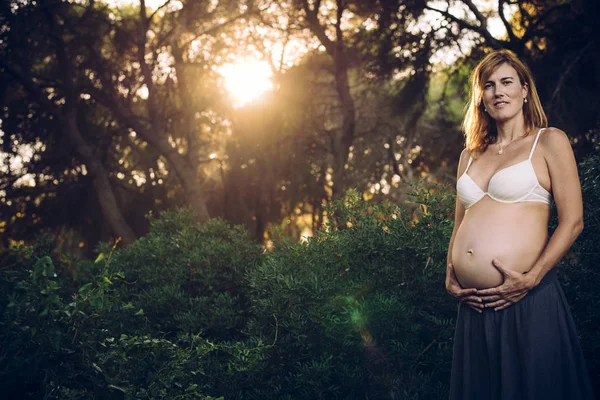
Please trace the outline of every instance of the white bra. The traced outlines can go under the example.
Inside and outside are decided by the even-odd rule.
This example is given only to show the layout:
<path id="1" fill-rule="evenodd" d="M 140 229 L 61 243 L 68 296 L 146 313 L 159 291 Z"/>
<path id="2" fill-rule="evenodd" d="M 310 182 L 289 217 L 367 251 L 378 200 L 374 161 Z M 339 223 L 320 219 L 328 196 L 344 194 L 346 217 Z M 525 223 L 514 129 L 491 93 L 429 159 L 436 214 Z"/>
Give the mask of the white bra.
<path id="1" fill-rule="evenodd" d="M 504 203 L 516 203 L 528 201 L 541 202 L 547 204 L 551 204 L 552 195 L 540 185 L 534 170 L 531 159 L 541 133 L 543 129 L 539 129 L 530 152 L 528 159 L 500 170 L 495 173 L 490 180 L 488 186 L 488 191 L 484 192 L 473 180 L 467 173 L 468 169 L 472 162 L 472 157 L 470 157 L 465 171 L 460 177 L 457 182 L 457 193 L 459 201 L 468 209 L 480 200 L 486 195 L 496 201 Z"/>

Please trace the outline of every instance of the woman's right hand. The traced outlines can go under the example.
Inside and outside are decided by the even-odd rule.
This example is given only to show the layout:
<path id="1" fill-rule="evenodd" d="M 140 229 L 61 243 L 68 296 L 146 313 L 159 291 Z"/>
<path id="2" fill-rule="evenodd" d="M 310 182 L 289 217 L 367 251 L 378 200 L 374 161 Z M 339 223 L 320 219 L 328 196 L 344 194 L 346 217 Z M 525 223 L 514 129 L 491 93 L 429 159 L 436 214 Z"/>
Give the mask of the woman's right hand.
<path id="1" fill-rule="evenodd" d="M 461 302 L 465 303 L 477 312 L 481 313 L 484 306 L 480 297 L 473 295 L 477 292 L 477 288 L 463 289 L 458 281 L 452 264 L 448 262 L 447 269 L 447 273 L 445 286 L 448 293 L 457 298 Z"/>

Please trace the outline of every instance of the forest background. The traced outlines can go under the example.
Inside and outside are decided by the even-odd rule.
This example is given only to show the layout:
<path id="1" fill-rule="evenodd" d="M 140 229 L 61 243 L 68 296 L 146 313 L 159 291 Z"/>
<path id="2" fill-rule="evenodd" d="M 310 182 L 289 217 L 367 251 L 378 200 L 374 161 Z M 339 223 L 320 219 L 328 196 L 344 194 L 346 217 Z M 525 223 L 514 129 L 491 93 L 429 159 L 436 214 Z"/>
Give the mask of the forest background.
<path id="1" fill-rule="evenodd" d="M 459 128 L 472 67 L 490 49 L 509 48 L 530 66 L 551 125 L 565 130 L 571 139 L 589 199 L 597 198 L 600 119 L 600 31 L 595 19 L 600 9 L 598 1 L 387 1 L 311 0 L 269 1 L 18 1 L 0 3 L 0 251 L 2 255 L 4 341 L 0 353 L 2 385 L 24 395 L 88 397 L 167 398 L 211 395 L 232 398 L 382 398 L 435 398 L 444 394 L 454 305 L 444 297 L 440 272 L 451 223 L 451 203 L 458 157 L 465 141 Z M 567 258 L 573 274 L 563 277 L 587 341 L 586 354 L 597 375 L 600 355 L 593 306 L 600 303 L 591 286 L 597 258 L 590 235 Z M 152 347 L 159 354 L 145 365 L 134 353 Z M 586 230 L 597 225 L 597 210 L 586 204 Z M 131 309 L 145 322 L 131 325 Z M 391 353 L 399 357 L 385 370 Z M 191 367 L 197 380 L 187 381 Z M 331 276 L 346 276 L 343 285 Z M 22 365 L 12 362 L 27 353 Z M 8 378 L 10 370 L 24 379 Z M 187 259 L 173 249 L 185 249 Z"/>

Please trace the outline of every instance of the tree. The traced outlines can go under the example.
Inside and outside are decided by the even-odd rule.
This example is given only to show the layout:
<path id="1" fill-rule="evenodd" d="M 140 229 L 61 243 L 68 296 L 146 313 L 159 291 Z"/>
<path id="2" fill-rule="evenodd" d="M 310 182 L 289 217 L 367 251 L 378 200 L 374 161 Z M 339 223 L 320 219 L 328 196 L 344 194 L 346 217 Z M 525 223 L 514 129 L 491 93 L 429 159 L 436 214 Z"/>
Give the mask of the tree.
<path id="1" fill-rule="evenodd" d="M 215 22 L 221 17 L 228 16 L 235 2 L 220 2 L 213 8 L 210 4 L 190 1 L 183 3 L 181 8 L 169 8 L 169 2 L 165 2 L 166 12 L 161 12 L 162 6 L 149 15 L 145 2 L 141 0 L 137 15 L 126 14 L 122 16 L 126 23 L 110 25 L 113 40 L 107 49 L 96 49 L 97 73 L 90 77 L 88 89 L 93 97 L 106 107 L 114 111 L 116 117 L 122 125 L 133 131 L 164 157 L 169 167 L 177 176 L 181 185 L 186 204 L 196 211 L 200 220 L 208 220 L 207 198 L 200 185 L 204 177 L 200 166 L 212 160 L 208 157 L 212 150 L 210 138 L 202 132 L 216 128 L 206 125 L 203 121 L 214 105 L 215 88 L 210 88 L 208 93 L 200 92 L 202 85 L 194 91 L 192 82 L 201 82 L 210 78 L 212 61 L 201 53 L 203 41 L 212 44 L 211 37 L 222 27 L 241 17 L 242 13 L 221 23 Z M 111 58 L 114 54 L 126 58 L 131 67 L 126 70 L 116 70 Z M 145 99 L 135 95 L 140 89 L 146 93 Z"/>
<path id="2" fill-rule="evenodd" d="M 192 207 L 202 221 L 208 218 L 207 199 L 202 188 L 203 166 L 212 161 L 207 155 L 216 147 L 214 139 L 223 128 L 212 122 L 215 107 L 219 106 L 218 88 L 205 83 L 206 93 L 193 92 L 191 82 L 210 79 L 211 84 L 217 81 L 210 56 L 196 51 L 203 41 L 209 46 L 216 44 L 210 39 L 218 30 L 243 14 L 223 22 L 216 21 L 235 9 L 237 2 L 222 2 L 215 6 L 188 1 L 181 10 L 167 3 L 149 16 L 143 1 L 139 8 L 125 8 L 120 14 L 100 3 L 77 4 L 54 2 L 47 4 L 5 5 L 2 11 L 5 25 L 4 57 L 1 66 L 6 76 L 23 88 L 22 97 L 57 121 L 58 133 L 69 137 L 77 156 L 81 176 L 90 173 L 104 219 L 108 221 L 113 235 L 122 237 L 126 245 L 136 237 L 125 216 L 127 209 L 135 215 L 151 210 L 160 201 L 163 207 L 170 206 L 163 203 L 165 191 L 171 198 L 170 205 L 185 205 Z M 11 136 L 21 128 L 18 115 L 7 115 L 3 119 L 3 129 Z M 156 185 L 165 187 L 156 200 L 148 199 L 148 192 Z M 16 179 L 10 178 L 2 187 L 11 190 Z M 53 140 L 50 136 L 30 139 L 41 143 Z M 146 200 L 138 200 L 146 189 Z M 5 94 L 12 90 L 12 86 L 6 86 Z M 141 209 L 133 204 L 150 206 Z M 29 202 L 41 197 L 27 198 Z"/>
<path id="3" fill-rule="evenodd" d="M 65 10 L 62 3 L 40 6 L 34 3 L 21 5 L 16 3 L 4 4 L 0 10 L 3 26 L 3 45 L 0 66 L 5 76 L 9 76 L 12 83 L 16 83 L 29 99 L 29 114 L 57 120 L 55 126 L 62 138 L 68 140 L 79 159 L 90 173 L 95 194 L 103 215 L 115 236 L 121 237 L 126 245 L 135 241 L 135 234 L 123 216 L 109 179 L 107 171 L 94 147 L 94 138 L 84 132 L 94 131 L 80 115 L 85 107 L 81 94 L 78 70 L 72 63 L 73 59 L 69 51 L 78 52 L 86 44 L 65 30 L 65 18 L 79 18 L 74 9 Z"/>

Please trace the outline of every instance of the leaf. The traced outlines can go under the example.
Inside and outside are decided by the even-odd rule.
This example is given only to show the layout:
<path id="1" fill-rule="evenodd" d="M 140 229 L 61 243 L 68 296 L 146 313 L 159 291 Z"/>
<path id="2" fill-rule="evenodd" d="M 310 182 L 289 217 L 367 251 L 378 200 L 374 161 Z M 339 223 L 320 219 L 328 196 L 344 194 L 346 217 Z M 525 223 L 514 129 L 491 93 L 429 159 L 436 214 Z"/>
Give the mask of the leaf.
<path id="1" fill-rule="evenodd" d="M 104 253 L 100 253 L 94 262 L 96 264 L 97 264 L 104 260 L 105 256 Z"/>
<path id="2" fill-rule="evenodd" d="M 198 386 L 197 384 L 193 384 L 191 385 L 186 388 L 186 392 L 195 391 Z"/>
<path id="3" fill-rule="evenodd" d="M 49 256 L 45 256 L 41 258 L 35 263 L 36 267 L 36 269 L 39 264 L 42 268 L 42 275 L 48 277 L 53 277 L 57 275 L 54 271 L 54 264 Z"/>
<path id="4" fill-rule="evenodd" d="M 55 277 L 55 272 L 53 262 L 49 256 L 44 256 L 37 260 L 34 266 L 34 278 L 39 278 L 40 276 L 51 277 Z"/>
<path id="5" fill-rule="evenodd" d="M 94 298 L 93 298 L 92 302 L 94 306 L 97 310 L 99 310 L 103 308 L 103 298 L 101 297 L 96 297 Z"/>
<path id="6" fill-rule="evenodd" d="M 144 312 L 142 308 L 133 315 L 138 316 L 144 315 Z"/>
<path id="7" fill-rule="evenodd" d="M 127 393 L 128 392 L 124 389 L 115 385 L 110 384 L 106 386 L 110 389 L 117 390 L 123 393 Z"/>
<path id="8" fill-rule="evenodd" d="M 88 283 L 79 288 L 78 292 L 81 294 L 82 294 L 89 290 L 93 283 Z"/>

